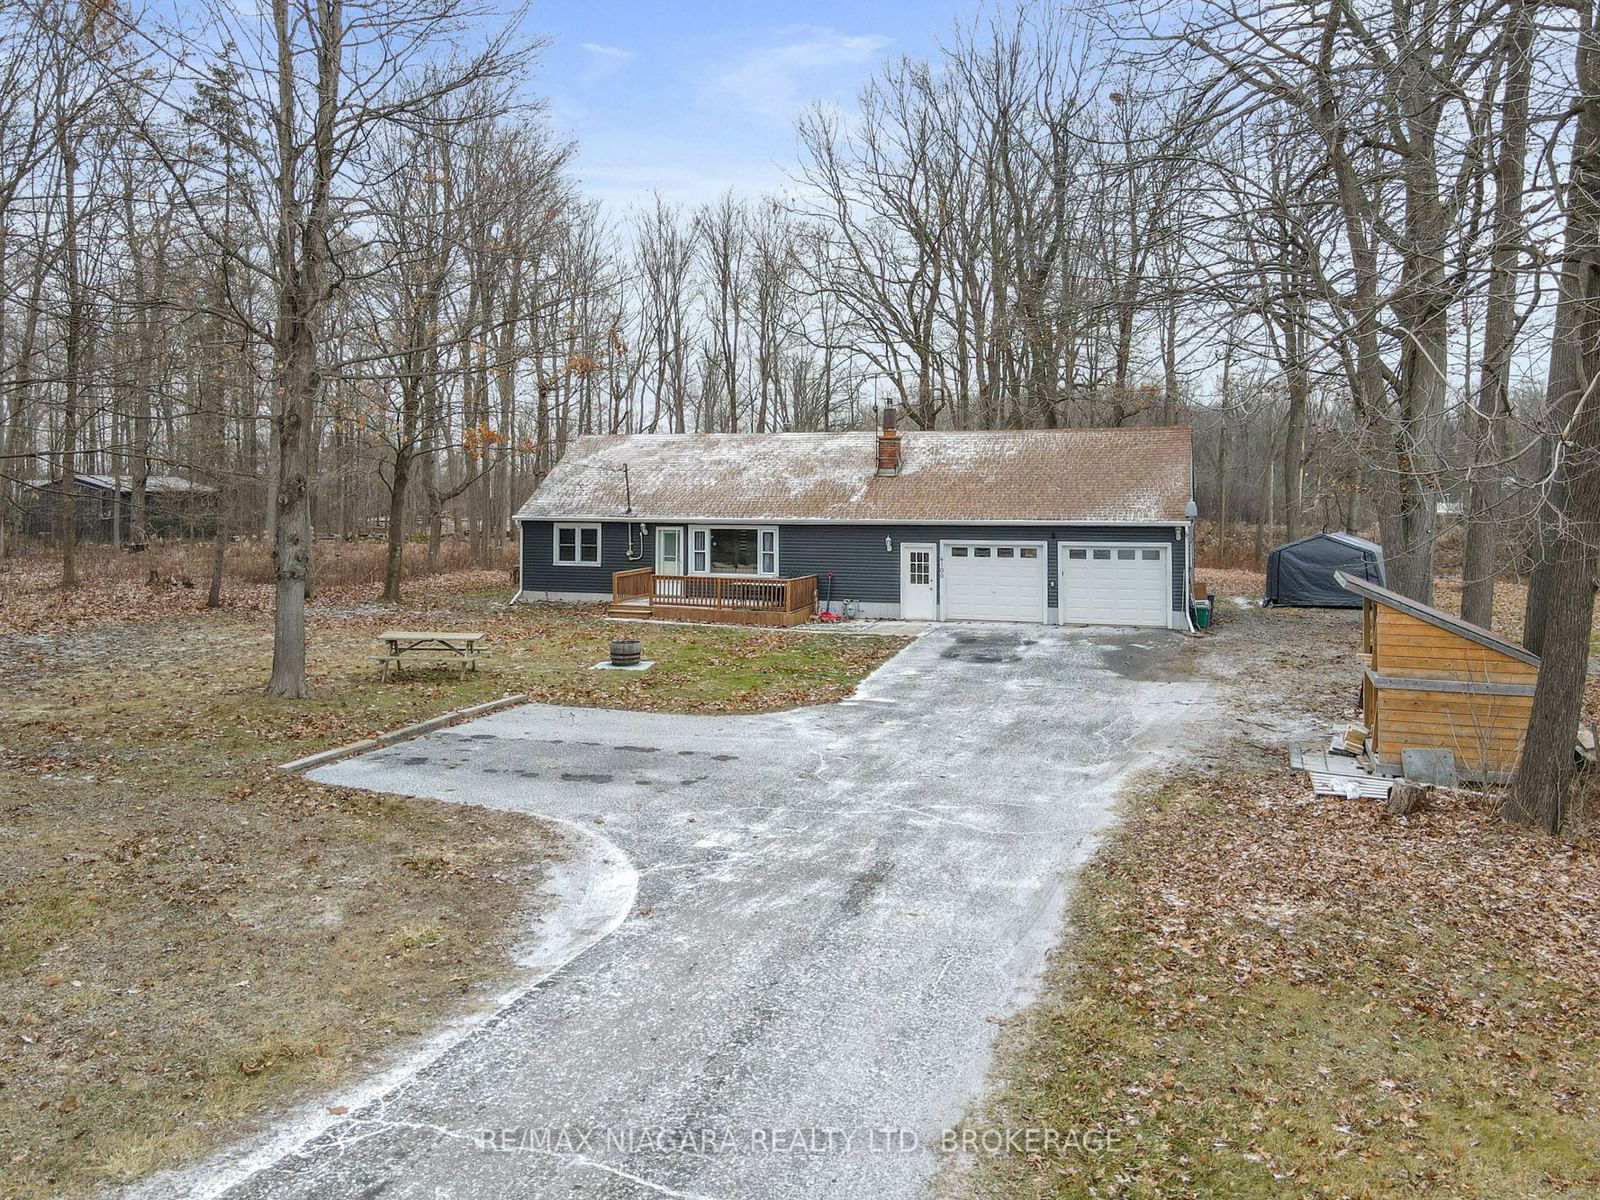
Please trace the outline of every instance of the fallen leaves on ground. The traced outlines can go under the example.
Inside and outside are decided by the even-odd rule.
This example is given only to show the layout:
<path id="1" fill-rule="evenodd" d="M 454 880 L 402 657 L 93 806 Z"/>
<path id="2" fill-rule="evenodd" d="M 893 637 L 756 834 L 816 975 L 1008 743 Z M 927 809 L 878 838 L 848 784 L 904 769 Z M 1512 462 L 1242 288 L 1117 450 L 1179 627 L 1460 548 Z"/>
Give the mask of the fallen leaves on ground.
<path id="1" fill-rule="evenodd" d="M 1508 828 L 1498 820 L 1493 797 L 1438 793 L 1426 809 L 1406 818 L 1389 818 L 1375 802 L 1316 797 L 1286 772 L 1183 777 L 1131 798 L 1129 819 L 1088 868 L 1073 914 L 1073 935 L 1050 968 L 1046 1002 L 1024 1016 L 1003 1055 L 1005 1087 L 976 1125 L 1102 1127 L 1118 1134 L 1115 1151 L 985 1160 L 975 1176 L 975 1194 L 1172 1196 L 1415 1195 L 1519 1197 L 1589 1194 L 1600 1185 L 1600 941 L 1593 935 L 1600 904 L 1600 853 L 1591 841 L 1564 842 Z"/>
<path id="2" fill-rule="evenodd" d="M 118 622 L 147 622 L 225 612 L 245 616 L 271 612 L 275 601 L 268 545 L 247 541 L 231 545 L 226 554 L 220 608 L 205 609 L 209 586 L 211 547 L 198 543 L 160 544 L 139 555 L 102 545 L 86 544 L 78 548 L 78 586 L 63 589 L 60 558 L 54 550 L 39 545 L 0 561 L 0 631 L 29 636 L 88 631 Z M 375 608 L 381 594 L 384 546 L 371 540 L 352 543 L 320 541 L 313 544 L 313 616 Z M 429 570 L 424 546 L 408 546 L 403 587 L 409 605 L 427 604 L 431 598 L 476 589 L 496 589 L 510 596 L 509 551 L 490 567 L 472 565 L 463 544 L 451 542 L 436 569 Z"/>

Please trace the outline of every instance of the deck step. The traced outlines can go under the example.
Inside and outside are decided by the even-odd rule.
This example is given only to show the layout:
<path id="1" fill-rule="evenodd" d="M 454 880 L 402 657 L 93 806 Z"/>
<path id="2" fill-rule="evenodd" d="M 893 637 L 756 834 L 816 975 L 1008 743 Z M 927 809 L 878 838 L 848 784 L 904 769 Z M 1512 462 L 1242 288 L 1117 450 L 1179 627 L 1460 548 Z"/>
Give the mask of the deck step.
<path id="1" fill-rule="evenodd" d="M 612 617 L 649 619 L 652 614 L 650 606 L 634 603 L 624 603 L 608 605 L 607 615 Z"/>

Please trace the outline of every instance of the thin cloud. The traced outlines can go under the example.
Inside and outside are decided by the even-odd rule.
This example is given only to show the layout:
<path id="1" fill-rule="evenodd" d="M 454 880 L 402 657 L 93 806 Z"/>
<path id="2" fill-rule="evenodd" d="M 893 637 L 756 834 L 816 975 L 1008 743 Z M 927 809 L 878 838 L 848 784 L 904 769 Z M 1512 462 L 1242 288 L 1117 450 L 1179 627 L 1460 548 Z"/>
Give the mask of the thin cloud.
<path id="1" fill-rule="evenodd" d="M 629 49 L 592 42 L 582 42 L 579 47 L 589 56 L 582 72 L 582 79 L 586 82 L 593 82 L 615 76 L 628 67 L 635 58 L 635 52 Z"/>
<path id="2" fill-rule="evenodd" d="M 605 60 L 616 61 L 626 63 L 634 58 L 635 52 L 627 49 L 591 42 L 580 43 L 582 49 L 592 55 Z"/>
<path id="3" fill-rule="evenodd" d="M 850 35 L 822 27 L 796 26 L 778 32 L 784 42 L 751 50 L 712 78 L 711 90 L 723 97 L 736 97 L 746 110 L 775 118 L 789 119 L 810 101 L 820 98 L 818 93 L 846 79 L 853 85 L 859 77 L 858 67 L 879 57 L 890 44 L 890 39 L 876 35 Z"/>

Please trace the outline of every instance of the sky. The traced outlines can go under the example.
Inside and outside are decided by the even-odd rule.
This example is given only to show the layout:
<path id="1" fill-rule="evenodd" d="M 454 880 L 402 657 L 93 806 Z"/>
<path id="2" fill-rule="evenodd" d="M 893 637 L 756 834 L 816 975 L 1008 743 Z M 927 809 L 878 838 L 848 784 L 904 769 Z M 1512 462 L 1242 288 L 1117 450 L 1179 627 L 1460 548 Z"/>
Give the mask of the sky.
<path id="1" fill-rule="evenodd" d="M 782 187 L 796 159 L 794 120 L 807 105 L 819 100 L 851 111 L 858 89 L 882 62 L 900 56 L 925 57 L 954 25 L 976 9 L 975 0 L 817 0 L 803 5 L 762 0 L 717 3 L 639 0 L 535 0 L 526 28 L 553 39 L 539 66 L 534 88 L 549 99 L 552 125 L 578 142 L 575 169 L 586 193 L 619 218 L 657 192 L 670 201 L 693 204 L 715 199 L 729 189 L 746 195 Z"/>

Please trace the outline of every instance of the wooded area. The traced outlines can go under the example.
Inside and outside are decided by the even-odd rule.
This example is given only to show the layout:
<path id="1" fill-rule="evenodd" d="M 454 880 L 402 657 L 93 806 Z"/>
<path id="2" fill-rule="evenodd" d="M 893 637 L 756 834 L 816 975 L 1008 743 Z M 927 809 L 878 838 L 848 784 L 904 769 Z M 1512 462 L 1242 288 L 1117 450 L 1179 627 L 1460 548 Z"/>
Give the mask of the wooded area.
<path id="1" fill-rule="evenodd" d="M 209 1 L 164 14 L 98 3 L 0 1 L 0 554 L 13 548 L 40 493 L 56 480 L 63 585 L 76 582 L 73 478 L 91 472 L 128 486 L 131 543 L 146 541 L 148 479 L 173 476 L 215 494 L 213 602 L 230 538 L 265 538 L 278 569 L 276 695 L 304 694 L 304 611 L 313 536 L 387 538 L 386 600 L 399 599 L 405 541 L 464 537 L 484 564 L 501 552 L 511 513 L 578 433 L 806 430 L 865 426 L 890 401 L 920 427 L 967 428 L 1194 423 L 1199 505 L 1219 528 L 1286 529 L 1376 529 L 1399 591 L 1431 600 L 1440 512 L 1465 518 L 1463 616 L 1487 624 L 1497 572 L 1531 573 L 1527 642 L 1545 661 L 1512 813 L 1556 827 L 1587 656 L 1600 485 L 1592 464 L 1600 436 L 1600 118 L 1592 1 L 1434 0 L 1400 6 L 1303 0 L 1263 7 L 1208 0 L 1148 16 L 1075 5 L 988 10 L 953 33 L 933 59 L 887 61 L 848 113 L 818 105 L 799 122 L 792 185 L 781 193 L 610 214 L 588 200 L 529 80 L 540 46 L 493 9 L 464 0 L 276 0 L 255 10 Z"/>

